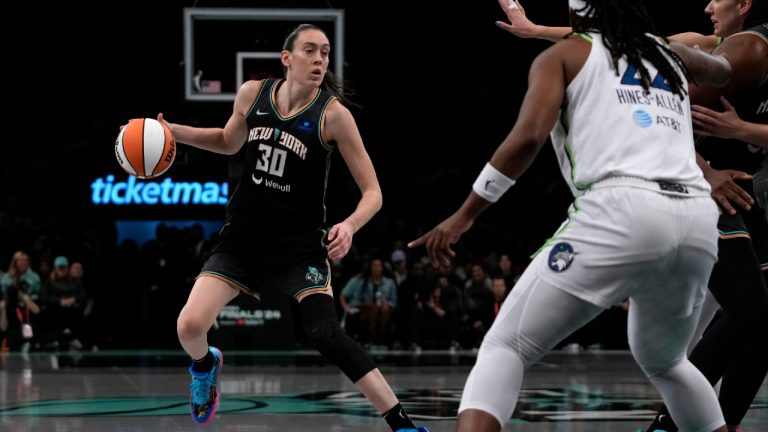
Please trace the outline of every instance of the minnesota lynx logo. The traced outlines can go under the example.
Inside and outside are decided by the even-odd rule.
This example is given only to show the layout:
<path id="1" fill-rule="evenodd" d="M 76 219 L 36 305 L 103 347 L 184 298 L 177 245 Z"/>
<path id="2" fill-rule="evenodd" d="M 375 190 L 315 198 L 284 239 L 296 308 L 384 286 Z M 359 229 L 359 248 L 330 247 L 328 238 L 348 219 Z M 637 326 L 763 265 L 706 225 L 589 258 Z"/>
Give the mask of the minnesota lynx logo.
<path id="1" fill-rule="evenodd" d="M 308 271 L 305 276 L 306 279 L 316 284 L 323 280 L 324 276 L 320 273 L 318 269 L 312 266 L 308 267 Z"/>
<path id="2" fill-rule="evenodd" d="M 562 272 L 568 268 L 573 260 L 575 253 L 571 245 L 565 242 L 560 242 L 553 247 L 549 256 L 548 264 L 551 269 L 556 272 Z"/>

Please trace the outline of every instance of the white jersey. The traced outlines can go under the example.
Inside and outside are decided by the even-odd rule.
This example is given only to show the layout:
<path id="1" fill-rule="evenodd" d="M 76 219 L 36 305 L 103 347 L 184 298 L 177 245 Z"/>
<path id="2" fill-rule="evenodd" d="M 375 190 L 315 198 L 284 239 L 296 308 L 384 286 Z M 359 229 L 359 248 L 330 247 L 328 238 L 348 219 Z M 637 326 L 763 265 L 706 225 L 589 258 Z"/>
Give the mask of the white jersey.
<path id="1" fill-rule="evenodd" d="M 553 130 L 551 136 L 562 172 L 575 196 L 581 195 L 595 183 L 613 177 L 631 177 L 685 186 L 689 194 L 701 195 L 709 193 L 710 187 L 696 163 L 689 98 L 684 100 L 673 92 L 651 63 L 643 61 L 653 81 L 648 94 L 644 92 L 637 69 L 628 65 L 625 58 L 620 59 L 618 76 L 613 66 L 611 57 L 600 34 L 590 33 L 592 47 L 587 61 L 566 89 L 568 105 L 560 114 L 560 120 Z M 675 66 L 687 86 L 687 80 L 675 64 Z"/>

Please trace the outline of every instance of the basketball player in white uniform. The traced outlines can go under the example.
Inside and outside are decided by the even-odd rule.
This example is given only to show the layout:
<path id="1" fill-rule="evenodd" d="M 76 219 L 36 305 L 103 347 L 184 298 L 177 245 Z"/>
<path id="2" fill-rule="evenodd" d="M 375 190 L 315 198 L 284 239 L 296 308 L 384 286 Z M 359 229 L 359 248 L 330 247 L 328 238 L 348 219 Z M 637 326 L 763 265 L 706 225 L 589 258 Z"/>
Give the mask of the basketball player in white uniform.
<path id="1" fill-rule="evenodd" d="M 576 32 L 540 54 L 531 66 L 528 89 L 515 126 L 475 181 L 471 194 L 457 212 L 409 246 L 426 245 L 433 265 L 446 264 L 455 254 L 451 248 L 485 208 L 498 199 L 530 165 L 550 133 L 564 175 L 576 197 L 565 222 L 536 255 L 507 300 L 482 343 L 475 365 L 466 382 L 459 411 L 458 432 L 499 431 L 514 412 L 525 368 L 536 362 L 562 339 L 622 299 L 630 298 L 628 333 L 632 355 L 656 387 L 683 431 L 698 432 L 725 431 L 723 416 L 711 385 L 686 358 L 686 348 L 697 322 L 711 269 L 716 259 L 718 210 L 709 195 L 710 189 L 695 161 L 685 69 L 699 82 L 723 87 L 731 75 L 727 61 L 649 36 L 654 29 L 641 2 L 630 0 L 570 0 L 572 24 Z"/>

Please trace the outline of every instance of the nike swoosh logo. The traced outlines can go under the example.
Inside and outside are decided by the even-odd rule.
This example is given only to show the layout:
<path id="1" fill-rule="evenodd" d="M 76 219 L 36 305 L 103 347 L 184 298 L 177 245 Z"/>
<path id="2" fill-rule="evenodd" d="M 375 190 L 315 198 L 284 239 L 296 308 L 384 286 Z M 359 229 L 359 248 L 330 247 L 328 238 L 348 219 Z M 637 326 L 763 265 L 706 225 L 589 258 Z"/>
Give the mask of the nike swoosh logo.
<path id="1" fill-rule="evenodd" d="M 255 184 L 259 185 L 263 182 L 263 178 L 256 178 L 254 174 L 252 174 L 252 179 Z"/>
<path id="2" fill-rule="evenodd" d="M 256 115 L 266 115 L 270 113 L 268 112 L 263 112 L 257 109 Z"/>

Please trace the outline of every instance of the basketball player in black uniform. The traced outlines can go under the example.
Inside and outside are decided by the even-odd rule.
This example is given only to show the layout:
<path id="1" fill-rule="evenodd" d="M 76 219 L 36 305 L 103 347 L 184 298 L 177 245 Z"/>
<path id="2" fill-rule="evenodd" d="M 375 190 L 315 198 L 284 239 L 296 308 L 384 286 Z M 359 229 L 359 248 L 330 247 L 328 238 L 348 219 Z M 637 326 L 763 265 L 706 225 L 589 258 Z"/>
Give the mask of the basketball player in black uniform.
<path id="1" fill-rule="evenodd" d="M 236 95 L 232 114 L 224 128 L 197 128 L 176 124 L 168 124 L 177 141 L 217 153 L 234 154 L 245 145 L 247 149 L 246 163 L 239 183 L 227 207 L 227 221 L 209 259 L 204 264 L 178 320 L 177 329 L 181 344 L 192 359 L 191 409 L 194 420 L 202 424 L 212 418 L 218 403 L 217 376 L 223 362 L 221 351 L 207 344 L 207 333 L 223 306 L 242 292 L 258 299 L 262 290 L 277 289 L 298 300 L 304 329 L 309 339 L 324 356 L 338 366 L 383 415 L 393 431 L 427 431 L 424 427 L 416 428 L 406 414 L 385 379 L 363 349 L 340 328 L 333 300 L 328 259 L 339 260 L 347 254 L 354 234 L 382 207 L 382 196 L 375 172 L 350 111 L 338 100 L 343 96 L 328 70 L 330 46 L 326 33 L 314 25 L 301 24 L 287 37 L 281 56 L 286 78 L 277 80 L 249 81 L 243 84 Z M 362 192 L 358 207 L 349 217 L 328 229 L 324 202 L 331 152 L 337 148 Z"/>
<path id="2" fill-rule="evenodd" d="M 768 168 L 765 149 L 755 144 L 768 139 L 752 136 L 752 143 L 737 139 L 705 138 L 697 147 L 701 167 L 713 188 L 713 196 L 724 210 L 717 225 L 720 232 L 718 260 L 708 286 L 722 308 L 722 313 L 709 327 L 690 355 L 690 360 L 713 384 L 721 379 L 720 402 L 729 431 L 737 431 L 768 371 L 768 289 L 766 284 L 768 265 L 768 224 L 765 211 L 768 207 Z M 755 124 L 768 124 L 768 0 L 722 0 L 710 2 L 704 11 L 712 17 L 717 38 L 715 52 L 726 56 L 734 69 L 731 83 L 723 89 L 691 88 L 691 101 L 705 106 L 723 103 L 720 97 L 725 96 L 742 120 Z M 664 408 L 647 430 L 672 432 L 678 430 Z M 737 184 L 752 196 L 748 199 L 728 199 Z M 738 171 L 753 174 L 753 181 L 742 181 Z M 694 123 L 698 115 L 694 112 Z"/>

